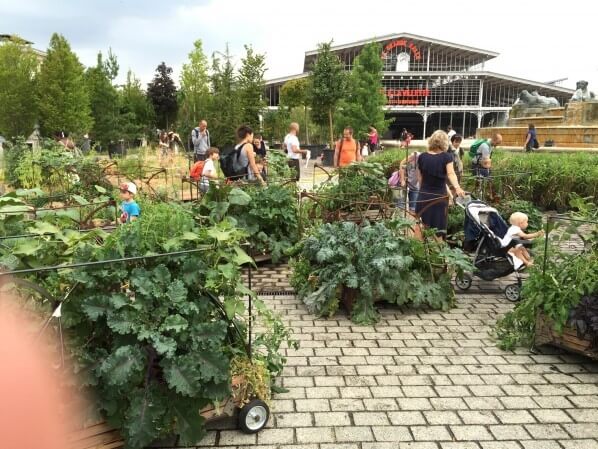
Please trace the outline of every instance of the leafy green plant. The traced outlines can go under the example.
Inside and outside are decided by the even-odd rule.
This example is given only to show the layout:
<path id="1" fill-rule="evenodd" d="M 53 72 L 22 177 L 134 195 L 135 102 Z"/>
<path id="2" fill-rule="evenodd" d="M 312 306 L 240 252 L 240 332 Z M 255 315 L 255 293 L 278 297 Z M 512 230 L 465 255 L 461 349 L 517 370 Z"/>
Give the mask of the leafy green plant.
<path id="1" fill-rule="evenodd" d="M 256 186 L 244 186 L 244 188 L 229 186 L 211 189 L 199 205 L 199 213 L 203 216 L 208 216 L 211 222 L 218 222 L 226 217 L 248 233 L 248 239 L 253 254 L 271 253 L 273 261 L 277 261 L 298 241 L 298 213 L 295 187 L 290 185 L 284 186 L 274 183 L 264 187 Z"/>
<path id="2" fill-rule="evenodd" d="M 528 216 L 529 222 L 528 231 L 536 231 L 542 229 L 543 226 L 542 221 L 542 214 L 531 202 L 524 200 L 505 200 L 507 201 L 502 201 L 498 204 L 496 206 L 503 219 L 508 223 L 512 213 L 517 212 L 523 212 Z"/>
<path id="3" fill-rule="evenodd" d="M 358 291 L 351 317 L 355 323 L 371 324 L 377 321 L 378 315 L 374 305 L 375 301 L 382 300 L 398 304 L 408 304 L 418 307 L 426 306 L 446 310 L 451 306 L 454 296 L 450 281 L 453 272 L 471 269 L 470 261 L 461 252 L 437 243 L 426 243 L 405 236 L 405 229 L 411 225 L 402 219 L 390 222 L 382 222 L 360 226 L 350 222 L 341 222 L 325 224 L 316 229 L 295 248 L 295 256 L 292 262 L 293 272 L 291 283 L 311 313 L 321 316 L 331 316 L 336 312 L 343 289 L 349 288 Z M 449 264 L 450 270 L 443 270 Z"/>

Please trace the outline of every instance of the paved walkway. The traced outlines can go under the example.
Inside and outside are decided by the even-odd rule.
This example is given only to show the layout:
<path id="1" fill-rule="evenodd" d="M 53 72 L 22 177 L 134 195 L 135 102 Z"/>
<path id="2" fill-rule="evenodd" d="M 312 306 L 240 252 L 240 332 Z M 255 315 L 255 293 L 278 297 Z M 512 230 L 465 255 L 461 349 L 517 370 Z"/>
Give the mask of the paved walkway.
<path id="1" fill-rule="evenodd" d="M 381 309 L 382 318 L 376 326 L 355 326 L 341 310 L 333 319 L 315 319 L 293 295 L 262 294 L 268 305 L 280 312 L 301 344 L 300 350 L 287 350 L 288 362 L 280 382 L 289 392 L 275 395 L 272 403 L 273 415 L 268 427 L 256 435 L 244 435 L 230 426 L 209 432 L 199 446 L 272 449 L 598 449 L 598 363 L 548 347 L 536 354 L 524 349 L 506 353 L 497 348 L 488 333 L 496 319 L 513 306 L 500 294 L 485 294 L 475 293 L 458 295 L 457 307 L 447 312 L 405 310 L 388 306 Z M 254 276 L 255 288 L 262 291 L 288 291 L 285 266 L 265 266 Z"/>

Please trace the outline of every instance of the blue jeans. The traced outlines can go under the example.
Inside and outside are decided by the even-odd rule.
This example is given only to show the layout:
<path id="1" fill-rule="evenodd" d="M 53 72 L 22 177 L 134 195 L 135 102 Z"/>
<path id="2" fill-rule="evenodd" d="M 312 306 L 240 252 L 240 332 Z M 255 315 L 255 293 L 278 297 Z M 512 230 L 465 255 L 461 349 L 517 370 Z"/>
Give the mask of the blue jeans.
<path id="1" fill-rule="evenodd" d="M 416 206 L 418 197 L 418 190 L 410 190 L 408 191 L 409 209 L 411 211 L 415 211 Z"/>

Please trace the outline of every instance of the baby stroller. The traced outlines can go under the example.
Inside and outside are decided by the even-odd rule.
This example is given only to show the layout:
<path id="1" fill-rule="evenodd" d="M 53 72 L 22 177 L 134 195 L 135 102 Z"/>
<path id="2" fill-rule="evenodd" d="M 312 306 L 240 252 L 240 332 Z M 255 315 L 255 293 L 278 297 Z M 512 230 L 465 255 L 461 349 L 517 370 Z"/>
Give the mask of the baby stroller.
<path id="1" fill-rule="evenodd" d="M 463 246 L 464 251 L 473 253 L 475 271 L 471 274 L 465 273 L 461 278 L 457 277 L 455 283 L 458 288 L 464 291 L 470 288 L 472 284 L 473 275 L 486 281 L 490 281 L 507 276 L 512 273 L 516 273 L 517 283 L 506 285 L 505 294 L 507 299 L 514 302 L 519 300 L 522 283 L 521 272 L 525 267 L 521 261 L 507 252 L 508 248 L 502 247 L 501 240 L 507 232 L 508 226 L 496 209 L 478 200 L 468 200 L 456 203 L 465 210 L 464 231 L 465 236 Z M 516 240 L 514 244 L 522 244 L 527 247 L 531 246 L 531 241 Z"/>

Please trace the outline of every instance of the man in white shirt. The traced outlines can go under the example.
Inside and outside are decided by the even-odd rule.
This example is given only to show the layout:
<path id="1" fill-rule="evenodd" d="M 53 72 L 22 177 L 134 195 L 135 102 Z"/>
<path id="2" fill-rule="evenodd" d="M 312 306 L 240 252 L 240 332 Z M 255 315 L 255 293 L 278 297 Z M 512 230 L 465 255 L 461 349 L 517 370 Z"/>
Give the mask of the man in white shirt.
<path id="1" fill-rule="evenodd" d="M 288 165 L 296 171 L 296 180 L 299 181 L 300 179 L 300 161 L 303 155 L 307 153 L 307 150 L 301 150 L 299 140 L 297 136 L 299 131 L 299 123 L 294 122 L 289 125 L 289 133 L 285 136 L 284 143 L 288 158 Z"/>

